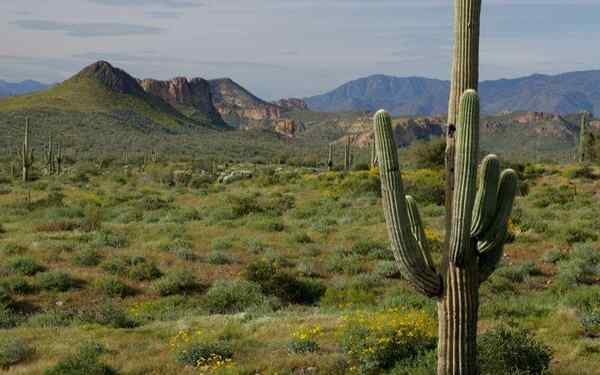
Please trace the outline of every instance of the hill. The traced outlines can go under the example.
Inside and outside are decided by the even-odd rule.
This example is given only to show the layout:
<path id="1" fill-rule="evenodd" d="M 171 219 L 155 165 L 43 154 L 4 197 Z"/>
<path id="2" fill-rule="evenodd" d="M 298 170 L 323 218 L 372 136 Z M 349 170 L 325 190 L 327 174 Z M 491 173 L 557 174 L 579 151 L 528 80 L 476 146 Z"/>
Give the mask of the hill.
<path id="1" fill-rule="evenodd" d="M 15 83 L 6 81 L 0 80 L 0 97 L 5 96 L 9 96 L 20 95 L 29 93 L 33 92 L 42 91 L 50 87 L 51 86 L 40 82 L 31 80 L 27 80 L 20 82 Z"/>
<path id="2" fill-rule="evenodd" d="M 593 113 L 600 111 L 600 70 L 595 70 L 551 75 L 537 74 L 522 78 L 485 81 L 481 82 L 480 91 L 483 113 L 494 114 L 504 112 L 544 112 L 562 114 L 572 113 L 585 110 Z M 330 112 L 347 111 L 375 111 L 383 107 L 395 115 L 432 115 L 446 112 L 450 83 L 446 81 L 417 77 L 404 78 L 381 75 L 374 75 L 349 82 L 328 93 L 304 99 L 311 110 Z"/>

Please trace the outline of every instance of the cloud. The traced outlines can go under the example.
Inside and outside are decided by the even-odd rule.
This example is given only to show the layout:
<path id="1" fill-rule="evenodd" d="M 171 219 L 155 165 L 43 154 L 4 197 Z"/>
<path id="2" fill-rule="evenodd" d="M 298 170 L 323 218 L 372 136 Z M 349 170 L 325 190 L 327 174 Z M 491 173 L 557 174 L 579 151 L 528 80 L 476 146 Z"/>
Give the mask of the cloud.
<path id="1" fill-rule="evenodd" d="M 66 33 L 66 35 L 76 37 L 94 37 L 119 36 L 149 34 L 157 34 L 161 33 L 165 30 L 157 27 L 131 24 L 103 22 L 79 23 L 67 23 L 42 20 L 18 20 L 13 23 L 24 29 L 42 31 L 61 31 Z"/>
<path id="2" fill-rule="evenodd" d="M 96 3 L 111 6 L 123 6 L 127 7 L 134 6 L 162 6 L 172 8 L 186 8 L 202 6 L 205 4 L 199 2 L 195 0 L 88 0 Z"/>
<path id="3" fill-rule="evenodd" d="M 176 19 L 180 17 L 181 15 L 180 13 L 171 11 L 146 11 L 145 14 L 153 18 L 160 19 Z"/>

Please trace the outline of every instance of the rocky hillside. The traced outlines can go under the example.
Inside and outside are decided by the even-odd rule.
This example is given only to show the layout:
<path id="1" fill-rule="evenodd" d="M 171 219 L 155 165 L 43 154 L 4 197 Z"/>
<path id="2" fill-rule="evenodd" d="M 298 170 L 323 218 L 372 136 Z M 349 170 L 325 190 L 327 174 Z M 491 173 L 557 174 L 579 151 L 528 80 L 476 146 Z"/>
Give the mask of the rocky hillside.
<path id="1" fill-rule="evenodd" d="M 480 91 L 483 113 L 495 114 L 507 111 L 512 112 L 542 112 L 564 114 L 582 111 L 600 112 L 600 70 L 568 73 L 553 76 L 537 74 L 522 78 L 485 81 L 480 84 Z M 375 75 L 349 82 L 328 93 L 304 99 L 311 110 L 330 112 L 349 111 L 375 111 L 383 107 L 395 115 L 432 115 L 446 112 L 450 82 L 417 77 L 403 78 L 381 75 Z"/>
<path id="2" fill-rule="evenodd" d="M 285 114 L 286 109 L 278 105 L 264 101 L 251 93 L 240 85 L 228 78 L 209 80 L 212 95 L 213 103 L 218 111 L 226 122 L 231 125 L 243 129 L 271 129 L 278 133 L 287 137 L 293 137 L 299 132 L 304 130 L 304 125 L 300 122 L 287 117 Z"/>
<path id="3" fill-rule="evenodd" d="M 196 78 L 189 80 L 184 77 L 179 77 L 165 81 L 150 79 L 139 80 L 140 84 L 145 91 L 160 98 L 172 106 L 190 117 L 195 118 L 206 119 L 216 124 L 224 124 L 224 122 L 214 105 L 209 82 L 201 78 Z"/>

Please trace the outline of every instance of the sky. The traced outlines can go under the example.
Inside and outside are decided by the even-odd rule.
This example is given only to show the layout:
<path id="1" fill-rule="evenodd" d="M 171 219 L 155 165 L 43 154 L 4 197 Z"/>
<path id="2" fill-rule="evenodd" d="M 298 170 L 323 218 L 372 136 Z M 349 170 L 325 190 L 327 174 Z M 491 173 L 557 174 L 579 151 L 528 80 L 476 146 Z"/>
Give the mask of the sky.
<path id="1" fill-rule="evenodd" d="M 311 96 L 331 90 L 347 81 L 374 74 L 382 74 L 449 79 L 452 44 L 452 0 L 0 0 L 0 79 L 11 81 L 31 79 L 49 83 L 62 81 L 96 60 L 106 60 L 139 78 L 167 79 L 178 76 L 213 78 L 230 77 L 264 99 Z M 600 69 L 600 21 L 600 0 L 483 0 L 481 47 L 481 79 L 512 78 L 536 73 L 551 74 L 579 70 Z"/>

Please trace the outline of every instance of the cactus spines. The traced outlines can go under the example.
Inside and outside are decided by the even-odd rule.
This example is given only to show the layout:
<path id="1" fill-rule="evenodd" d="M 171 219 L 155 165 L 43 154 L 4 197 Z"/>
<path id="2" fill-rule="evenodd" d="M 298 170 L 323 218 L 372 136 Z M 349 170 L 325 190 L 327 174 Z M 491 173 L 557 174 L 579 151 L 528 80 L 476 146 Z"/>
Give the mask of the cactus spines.
<path id="1" fill-rule="evenodd" d="M 330 143 L 328 149 L 328 155 L 327 166 L 329 171 L 331 171 L 333 168 L 333 164 L 334 148 L 334 144 L 332 143 Z"/>
<path id="2" fill-rule="evenodd" d="M 30 137 L 29 118 L 26 118 L 24 140 L 21 151 L 22 171 L 22 178 L 23 182 L 28 182 L 30 174 L 30 170 L 33 164 L 34 160 L 34 154 L 33 149 L 30 145 Z"/>
<path id="3" fill-rule="evenodd" d="M 372 169 L 376 167 L 377 167 L 378 162 L 377 159 L 377 154 L 374 141 L 370 141 L 372 142 L 369 142 L 370 156 L 370 168 Z"/>
<path id="4" fill-rule="evenodd" d="M 503 246 L 507 237 L 508 223 L 517 189 L 518 181 L 516 173 L 510 169 L 502 172 L 496 155 L 490 155 L 483 160 L 480 170 L 479 192 L 477 189 L 477 160 L 479 140 L 479 98 L 475 90 L 466 90 L 461 99 L 456 138 L 456 156 L 454 161 L 456 193 L 453 197 L 453 208 L 449 240 L 445 245 L 446 254 L 440 267 L 442 272 L 438 274 L 432 260 L 416 201 L 411 197 L 404 195 L 396 145 L 393 138 L 390 116 L 384 111 L 379 111 L 375 116 L 374 123 L 376 146 L 379 159 L 383 207 L 392 249 L 399 268 L 405 278 L 421 293 L 438 299 L 439 340 L 438 345 L 438 375 L 473 375 L 478 374 L 476 345 L 479 298 L 479 287 L 493 272 L 502 257 Z"/>
<path id="5" fill-rule="evenodd" d="M 463 93 L 469 89 L 478 90 L 479 70 L 479 47 L 481 0 L 454 0 L 454 42 L 451 85 L 449 100 L 446 145 L 446 170 L 447 174 L 446 205 L 447 212 L 452 212 L 452 206 L 454 189 L 455 135 L 459 124 L 457 124 L 460 100 Z M 451 218 L 448 214 L 446 225 L 447 241 L 450 233 Z"/>

